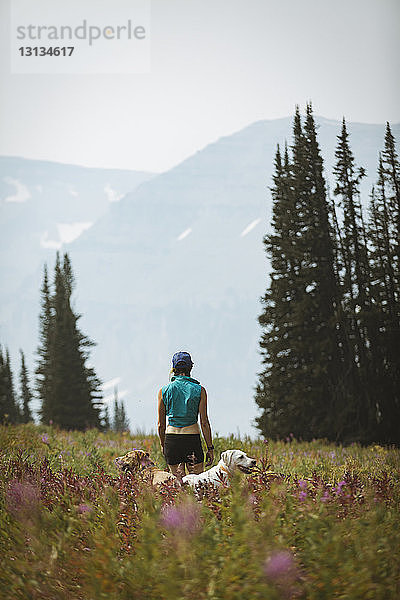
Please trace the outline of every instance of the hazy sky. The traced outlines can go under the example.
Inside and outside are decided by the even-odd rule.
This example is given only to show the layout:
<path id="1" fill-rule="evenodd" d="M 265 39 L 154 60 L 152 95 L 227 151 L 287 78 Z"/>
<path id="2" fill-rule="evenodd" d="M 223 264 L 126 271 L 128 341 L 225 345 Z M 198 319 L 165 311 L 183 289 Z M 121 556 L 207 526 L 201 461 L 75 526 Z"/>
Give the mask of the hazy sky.
<path id="1" fill-rule="evenodd" d="M 9 29 L 9 1 L 1 0 L 1 23 L 0 154 L 44 159 L 93 166 L 158 171 L 166 170 L 205 145 L 260 119 L 271 119 L 292 114 L 296 103 L 303 105 L 311 98 L 316 113 L 331 118 L 372 123 L 400 121 L 400 1 L 394 0 L 151 0 L 151 72 L 147 74 L 107 75 L 18 75 L 10 73 Z M 111 0 L 78 0 L 87 15 L 98 13 Z"/>

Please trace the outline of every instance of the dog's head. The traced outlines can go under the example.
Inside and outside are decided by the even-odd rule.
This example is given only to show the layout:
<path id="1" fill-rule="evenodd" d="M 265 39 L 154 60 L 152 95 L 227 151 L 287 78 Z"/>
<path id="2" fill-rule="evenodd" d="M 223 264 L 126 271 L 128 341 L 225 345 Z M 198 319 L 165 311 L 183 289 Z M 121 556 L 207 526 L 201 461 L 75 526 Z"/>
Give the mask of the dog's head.
<path id="1" fill-rule="evenodd" d="M 134 472 L 141 471 L 144 469 L 155 466 L 153 462 L 149 457 L 149 453 L 142 450 L 138 450 L 134 449 L 123 456 L 117 457 L 115 461 L 116 466 L 121 470 L 126 471 L 130 471 Z"/>
<path id="2" fill-rule="evenodd" d="M 221 459 L 230 471 L 232 471 L 236 468 L 245 473 L 249 473 L 253 470 L 256 465 L 256 459 L 251 458 L 246 455 L 246 453 L 240 450 L 228 450 L 221 453 Z"/>

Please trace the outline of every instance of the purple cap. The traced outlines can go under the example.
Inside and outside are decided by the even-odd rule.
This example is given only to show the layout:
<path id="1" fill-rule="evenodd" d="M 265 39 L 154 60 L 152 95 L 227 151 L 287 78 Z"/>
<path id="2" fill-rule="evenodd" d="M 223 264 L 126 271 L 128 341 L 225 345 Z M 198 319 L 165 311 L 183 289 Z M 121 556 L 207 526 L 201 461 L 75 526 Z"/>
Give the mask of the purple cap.
<path id="1" fill-rule="evenodd" d="M 185 366 L 191 368 L 192 368 L 193 364 L 190 354 L 186 352 L 178 352 L 173 355 L 172 362 L 173 369 L 179 365 Z"/>

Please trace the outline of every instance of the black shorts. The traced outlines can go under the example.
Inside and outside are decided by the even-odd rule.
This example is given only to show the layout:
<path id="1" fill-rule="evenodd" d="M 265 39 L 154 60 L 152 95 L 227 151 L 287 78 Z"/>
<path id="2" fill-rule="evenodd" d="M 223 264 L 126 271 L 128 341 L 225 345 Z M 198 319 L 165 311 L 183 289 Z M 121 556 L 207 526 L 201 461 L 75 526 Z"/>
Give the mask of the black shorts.
<path id="1" fill-rule="evenodd" d="M 165 459 L 168 465 L 176 465 L 181 463 L 192 464 L 204 463 L 204 455 L 201 443 L 200 434 L 165 434 L 164 453 Z"/>

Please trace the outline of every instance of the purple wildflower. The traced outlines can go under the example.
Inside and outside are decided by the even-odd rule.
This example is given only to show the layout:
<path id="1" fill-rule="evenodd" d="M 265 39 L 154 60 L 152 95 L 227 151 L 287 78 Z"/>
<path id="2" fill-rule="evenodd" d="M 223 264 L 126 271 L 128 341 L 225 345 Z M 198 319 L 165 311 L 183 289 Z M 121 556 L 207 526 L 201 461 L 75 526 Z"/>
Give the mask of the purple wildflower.
<path id="1" fill-rule="evenodd" d="M 21 482 L 13 479 L 9 484 L 6 494 L 6 504 L 9 511 L 15 516 L 27 516 L 33 514 L 38 508 L 40 504 L 40 491 L 38 487 L 28 482 Z"/>
<path id="2" fill-rule="evenodd" d="M 41 440 L 43 443 L 48 445 L 49 443 L 49 437 L 46 433 L 41 436 Z"/>
<path id="3" fill-rule="evenodd" d="M 321 502 L 327 502 L 330 498 L 329 492 L 326 489 L 322 497 L 321 498 Z"/>
<path id="4" fill-rule="evenodd" d="M 338 496 L 342 495 L 342 492 L 343 488 L 346 484 L 346 482 L 344 481 L 340 481 L 335 489 L 334 487 L 333 489 Z"/>
<path id="5" fill-rule="evenodd" d="M 77 512 L 80 514 L 90 513 L 92 511 L 92 507 L 86 504 L 82 503 L 77 506 Z"/>
<path id="6" fill-rule="evenodd" d="M 145 468 L 154 465 L 154 462 L 146 455 L 142 457 L 140 461 L 141 466 Z"/>
<path id="7" fill-rule="evenodd" d="M 307 497 L 307 492 L 302 490 L 302 491 L 299 492 L 299 496 L 298 496 L 300 501 L 304 501 Z"/>
<path id="8" fill-rule="evenodd" d="M 306 481 L 302 479 L 301 478 L 298 482 L 298 486 L 303 490 L 306 490 L 307 488 L 307 481 Z"/>
<path id="9" fill-rule="evenodd" d="M 271 581 L 278 584 L 287 583 L 293 583 L 297 576 L 297 569 L 292 554 L 288 551 L 280 551 L 271 555 L 266 561 L 264 567 L 264 572 L 267 578 Z"/>
<path id="10" fill-rule="evenodd" d="M 183 533 L 192 534 L 200 527 L 200 510 L 196 503 L 187 503 L 177 506 L 166 506 L 162 512 L 161 521 L 164 527 L 170 530 L 174 530 Z"/>

